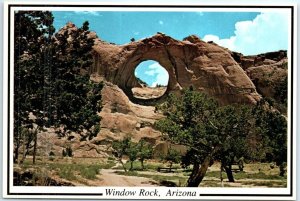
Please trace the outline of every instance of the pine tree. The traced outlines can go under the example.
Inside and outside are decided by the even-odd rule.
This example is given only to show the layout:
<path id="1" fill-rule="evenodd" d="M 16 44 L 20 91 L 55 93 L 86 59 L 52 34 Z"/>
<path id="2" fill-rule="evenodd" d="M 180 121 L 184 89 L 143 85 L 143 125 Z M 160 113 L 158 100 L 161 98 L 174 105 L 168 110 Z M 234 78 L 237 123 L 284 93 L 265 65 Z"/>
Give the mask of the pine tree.
<path id="1" fill-rule="evenodd" d="M 82 140 L 91 139 L 99 133 L 100 129 L 100 118 L 98 113 L 101 109 L 101 91 L 104 84 L 90 81 L 88 73 L 92 63 L 92 59 L 91 50 L 94 43 L 93 39 L 89 37 L 88 22 L 85 22 L 81 28 L 70 31 L 54 33 L 53 21 L 54 19 L 51 12 L 45 11 L 19 11 L 15 13 L 15 46 L 14 50 L 15 62 L 14 87 L 14 141 L 15 145 L 14 158 L 14 162 L 18 162 L 20 145 L 25 143 L 29 144 L 28 149 L 33 147 L 33 162 L 35 162 L 35 157 L 37 149 L 37 145 L 38 133 L 45 128 L 53 126 L 58 129 L 58 134 L 63 136 L 73 131 L 82 134 Z M 32 138 L 22 137 L 23 133 L 33 133 L 36 135 Z M 28 139 L 26 143 L 24 139 Z M 24 132 L 24 129 L 29 131 Z"/>
<path id="2" fill-rule="evenodd" d="M 14 65 L 15 69 L 14 78 L 14 141 L 15 145 L 14 156 L 14 162 L 17 162 L 21 143 L 26 143 L 30 145 L 31 141 L 21 142 L 21 136 L 24 129 L 29 131 L 24 133 L 38 133 L 32 130 L 39 129 L 43 124 L 44 119 L 42 115 L 43 109 L 43 103 L 44 92 L 42 87 L 45 83 L 43 67 L 41 59 L 43 55 L 43 49 L 45 45 L 50 39 L 55 29 L 52 25 L 53 21 L 53 17 L 50 12 L 34 11 L 17 11 L 15 15 L 14 54 Z M 35 136 L 32 138 L 26 138 L 33 140 L 35 145 L 37 137 Z M 35 129 L 33 125 L 37 125 Z"/>

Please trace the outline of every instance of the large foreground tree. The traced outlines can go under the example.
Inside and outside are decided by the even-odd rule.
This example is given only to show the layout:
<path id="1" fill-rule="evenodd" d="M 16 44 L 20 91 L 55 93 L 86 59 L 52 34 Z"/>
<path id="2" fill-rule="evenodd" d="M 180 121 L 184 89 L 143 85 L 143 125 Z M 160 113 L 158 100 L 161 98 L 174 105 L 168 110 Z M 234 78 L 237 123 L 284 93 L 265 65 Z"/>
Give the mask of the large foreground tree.
<path id="1" fill-rule="evenodd" d="M 259 159 L 265 155 L 259 153 L 266 153 L 267 147 L 272 143 L 277 145 L 272 145 L 274 152 L 279 145 L 279 140 L 275 141 L 271 139 L 267 140 L 263 134 L 270 130 L 271 123 L 264 123 L 258 124 L 257 119 L 263 118 L 253 111 L 253 109 L 248 106 L 232 105 L 220 107 L 216 101 L 204 94 L 189 89 L 183 91 L 181 96 L 170 95 L 166 102 L 158 106 L 158 110 L 162 111 L 166 118 L 156 121 L 156 126 L 164 135 L 165 139 L 173 143 L 184 145 L 189 149 L 186 154 L 182 159 L 182 164 L 185 166 L 192 164 L 193 168 L 192 172 L 187 182 L 187 186 L 192 187 L 197 187 L 203 179 L 209 166 L 213 164 L 213 162 L 217 160 L 221 162 L 226 171 L 229 181 L 234 181 L 231 167 L 236 158 L 244 157 L 250 159 Z M 254 149 L 258 154 L 253 154 Z M 277 137 L 283 139 L 283 135 Z M 285 125 L 280 124 L 280 128 Z M 264 119 L 263 122 L 268 121 Z M 258 110 L 264 112 L 264 110 Z"/>
<path id="2" fill-rule="evenodd" d="M 55 30 L 53 26 L 53 22 L 54 18 L 51 12 L 45 11 L 19 11 L 15 13 L 15 27 L 14 66 L 15 70 L 14 79 L 14 141 L 15 145 L 14 158 L 14 162 L 18 162 L 20 145 L 23 144 L 24 149 L 22 162 L 28 152 L 29 149 L 33 148 L 33 162 L 35 162 L 35 157 L 37 150 L 37 135 L 44 129 L 52 126 L 57 128 L 58 134 L 62 136 L 73 131 L 82 134 L 82 140 L 92 139 L 99 131 L 100 116 L 97 114 L 101 109 L 101 103 L 100 105 L 102 84 L 91 82 L 87 73 L 92 63 L 91 49 L 93 45 L 93 39 L 89 38 L 88 22 L 85 22 L 81 28 L 62 31 L 54 34 Z"/>

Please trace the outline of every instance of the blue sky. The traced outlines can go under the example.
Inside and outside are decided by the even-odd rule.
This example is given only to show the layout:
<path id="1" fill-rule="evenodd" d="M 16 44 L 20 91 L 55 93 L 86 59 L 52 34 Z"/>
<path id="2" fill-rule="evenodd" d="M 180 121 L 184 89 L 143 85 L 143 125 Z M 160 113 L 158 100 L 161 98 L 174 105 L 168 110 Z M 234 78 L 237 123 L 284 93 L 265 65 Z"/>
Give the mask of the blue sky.
<path id="1" fill-rule="evenodd" d="M 167 86 L 169 78 L 169 75 L 167 71 L 162 67 L 160 65 L 158 62 L 152 60 L 148 60 L 148 61 L 141 62 L 137 67 L 135 71 L 135 76 L 140 78 L 144 81 L 151 87 L 155 87 L 158 85 L 160 85 Z"/>
<path id="2" fill-rule="evenodd" d="M 54 25 L 57 30 L 65 25 L 69 21 L 80 27 L 85 20 L 89 21 L 91 30 L 96 32 L 100 39 L 117 44 L 124 44 L 129 43 L 131 38 L 138 40 L 154 35 L 158 32 L 162 32 L 176 39 L 181 40 L 185 37 L 192 34 L 198 35 L 202 39 L 206 41 L 212 40 L 220 45 L 228 48 L 231 50 L 243 53 L 245 55 L 251 55 L 288 48 L 288 25 L 289 17 L 286 13 L 270 12 L 175 12 L 154 12 L 98 11 L 55 11 L 53 13 L 55 18 Z M 153 61 L 145 64 L 136 70 L 135 75 L 147 82 L 150 86 L 156 84 L 165 84 L 168 75 L 164 75 L 164 71 L 160 69 L 159 65 Z"/>

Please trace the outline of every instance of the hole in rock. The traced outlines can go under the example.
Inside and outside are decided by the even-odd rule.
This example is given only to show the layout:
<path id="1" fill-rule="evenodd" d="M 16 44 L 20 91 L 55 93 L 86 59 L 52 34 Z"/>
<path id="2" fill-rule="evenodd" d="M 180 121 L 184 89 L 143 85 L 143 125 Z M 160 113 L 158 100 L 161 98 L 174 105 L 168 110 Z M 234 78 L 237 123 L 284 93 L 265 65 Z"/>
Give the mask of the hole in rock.
<path id="1" fill-rule="evenodd" d="M 132 92 L 134 97 L 136 98 L 143 99 L 153 99 L 158 98 L 164 95 L 167 89 L 167 87 L 169 80 L 169 75 L 165 68 L 161 66 L 158 62 L 152 60 L 148 60 L 140 63 L 135 69 L 134 74 L 140 85 L 140 87 L 136 87 L 132 88 Z"/>

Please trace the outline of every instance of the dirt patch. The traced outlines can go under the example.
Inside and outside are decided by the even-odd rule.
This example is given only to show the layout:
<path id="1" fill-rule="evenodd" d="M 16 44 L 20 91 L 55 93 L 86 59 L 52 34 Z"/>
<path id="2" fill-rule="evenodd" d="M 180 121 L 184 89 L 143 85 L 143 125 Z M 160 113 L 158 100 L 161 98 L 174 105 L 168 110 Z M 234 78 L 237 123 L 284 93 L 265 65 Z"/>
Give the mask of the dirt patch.
<path id="1" fill-rule="evenodd" d="M 98 178 L 100 178 L 97 183 L 97 186 L 138 186 L 143 187 L 158 186 L 154 180 L 142 177 L 133 176 L 129 176 L 119 175 L 114 172 L 117 170 L 109 169 L 102 169 Z"/>

